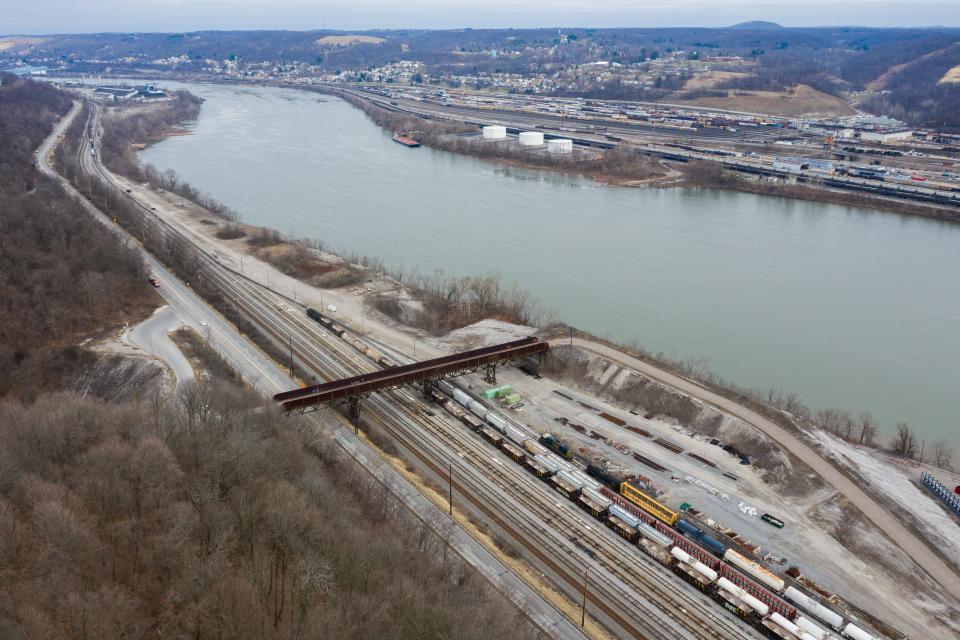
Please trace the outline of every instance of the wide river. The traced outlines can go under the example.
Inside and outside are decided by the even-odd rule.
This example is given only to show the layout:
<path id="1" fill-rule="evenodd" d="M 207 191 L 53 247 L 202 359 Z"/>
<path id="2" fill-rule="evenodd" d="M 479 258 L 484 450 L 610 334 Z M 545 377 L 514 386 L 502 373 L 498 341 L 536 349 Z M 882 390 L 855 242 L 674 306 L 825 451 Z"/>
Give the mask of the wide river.
<path id="1" fill-rule="evenodd" d="M 171 137 L 142 152 L 143 159 L 177 174 L 240 212 L 246 222 L 325 241 L 329 247 L 381 257 L 386 263 L 430 273 L 480 274 L 493 271 L 533 292 L 544 305 L 574 326 L 680 358 L 706 358 L 712 370 L 744 386 L 793 390 L 808 406 L 872 411 L 887 434 L 900 419 L 913 424 L 927 441 L 946 436 L 958 442 L 957 408 L 960 397 L 960 226 L 861 209 L 726 192 L 682 189 L 656 190 L 603 187 L 581 179 L 511 168 L 423 148 L 405 149 L 353 107 L 339 100 L 292 90 L 190 84 L 189 89 L 207 100 L 189 136 Z"/>

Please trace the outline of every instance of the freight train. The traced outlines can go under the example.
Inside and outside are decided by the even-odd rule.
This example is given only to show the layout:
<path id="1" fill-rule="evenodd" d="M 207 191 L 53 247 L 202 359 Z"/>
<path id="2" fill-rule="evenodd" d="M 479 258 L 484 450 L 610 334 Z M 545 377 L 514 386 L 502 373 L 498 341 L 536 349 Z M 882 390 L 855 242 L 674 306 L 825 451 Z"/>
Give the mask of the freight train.
<path id="1" fill-rule="evenodd" d="M 432 397 L 445 409 L 529 471 L 659 563 L 676 573 L 768 637 L 781 640 L 836 640 L 841 637 L 853 640 L 878 640 L 851 622 L 844 626 L 842 617 L 752 560 L 731 549 L 680 517 L 677 513 L 627 482 L 619 483 L 619 494 L 572 463 L 558 455 L 462 390 L 443 381 Z"/>
<path id="2" fill-rule="evenodd" d="M 755 562 L 727 547 L 687 521 L 677 513 L 627 482 L 617 482 L 597 468 L 584 472 L 567 458 L 568 448 L 556 453 L 469 394 L 443 380 L 431 393 L 431 398 L 461 422 L 626 540 L 712 598 L 725 608 L 754 626 L 767 637 L 782 640 L 879 640 L 850 621 L 845 626 L 843 617 Z M 396 364 L 314 309 L 307 308 L 307 315 L 349 343 L 373 361 L 386 368 Z M 808 617 L 799 614 L 798 608 L 803 610 Z M 552 437 L 547 442 L 557 443 Z"/>

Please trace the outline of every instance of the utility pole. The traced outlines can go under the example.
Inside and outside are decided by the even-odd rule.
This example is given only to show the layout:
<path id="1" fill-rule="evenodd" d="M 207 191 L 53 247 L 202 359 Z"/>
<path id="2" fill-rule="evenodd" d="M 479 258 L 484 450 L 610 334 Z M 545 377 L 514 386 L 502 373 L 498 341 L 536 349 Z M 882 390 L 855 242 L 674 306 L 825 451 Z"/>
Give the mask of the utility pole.
<path id="1" fill-rule="evenodd" d="M 925 447 L 925 441 L 922 441 L 922 445 L 920 455 L 919 461 L 921 465 L 923 462 L 923 458 Z"/>
<path id="2" fill-rule="evenodd" d="M 416 358 L 416 336 L 413 336 L 413 357 Z"/>
<path id="3" fill-rule="evenodd" d="M 448 512 L 451 517 L 452 515 L 452 462 L 447 469 L 449 469 L 448 482 Z"/>
<path id="4" fill-rule="evenodd" d="M 581 627 L 582 629 L 585 625 L 585 616 L 588 581 L 589 569 L 585 569 L 584 574 L 584 579 L 582 596 Z"/>
<path id="5" fill-rule="evenodd" d="M 569 343 L 572 348 L 573 345 L 573 338 L 574 330 L 572 326 L 570 326 L 569 329 L 570 343 Z"/>
<path id="6" fill-rule="evenodd" d="M 290 377 L 292 378 L 294 375 L 294 358 L 292 340 L 292 331 L 288 333 L 289 342 L 290 358 Z"/>

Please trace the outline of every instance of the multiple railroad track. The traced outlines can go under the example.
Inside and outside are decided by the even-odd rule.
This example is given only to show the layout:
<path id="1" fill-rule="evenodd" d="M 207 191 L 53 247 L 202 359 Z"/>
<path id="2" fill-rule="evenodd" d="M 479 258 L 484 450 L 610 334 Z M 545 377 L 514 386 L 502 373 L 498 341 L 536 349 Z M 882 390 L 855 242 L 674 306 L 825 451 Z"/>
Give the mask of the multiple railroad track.
<path id="1" fill-rule="evenodd" d="M 436 476 L 445 479 L 450 471 L 454 490 L 488 521 L 506 533 L 573 592 L 580 590 L 586 573 L 588 609 L 632 637 L 655 640 L 706 638 L 728 640 L 756 636 L 754 632 L 637 549 L 624 541 L 553 491 L 443 411 L 432 412 L 429 405 L 406 388 L 373 396 L 364 403 L 364 419 L 389 435 Z M 187 234 L 164 220 L 153 209 L 126 193 L 142 214 L 143 224 L 165 239 L 177 238 L 192 244 L 200 258 L 200 272 L 205 280 L 219 288 L 248 320 L 285 349 L 303 366 L 327 382 L 379 369 L 375 364 L 343 340 L 307 317 L 303 306 L 229 268 L 202 248 Z M 87 172 L 124 193 L 124 189 L 91 152 L 89 140 L 99 138 L 101 110 L 94 105 L 79 152 L 81 164 Z"/>

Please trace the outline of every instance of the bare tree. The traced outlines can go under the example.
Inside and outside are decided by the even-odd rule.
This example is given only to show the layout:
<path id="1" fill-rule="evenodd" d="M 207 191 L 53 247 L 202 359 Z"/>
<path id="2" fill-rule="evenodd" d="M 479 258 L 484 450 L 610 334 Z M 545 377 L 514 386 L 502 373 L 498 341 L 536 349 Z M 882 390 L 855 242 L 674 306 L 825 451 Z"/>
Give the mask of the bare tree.
<path id="1" fill-rule="evenodd" d="M 861 412 L 859 415 L 860 429 L 859 444 L 862 445 L 872 446 L 874 437 L 876 434 L 877 428 L 875 424 L 873 416 L 870 412 Z"/>
<path id="2" fill-rule="evenodd" d="M 949 467 L 952 461 L 953 452 L 953 448 L 947 439 L 941 439 L 933 443 L 935 465 L 940 468 Z"/>
<path id="3" fill-rule="evenodd" d="M 895 453 L 905 457 L 913 457 L 916 452 L 916 438 L 909 424 L 905 422 L 900 422 L 896 424 L 897 432 L 893 439 L 892 446 Z"/>

